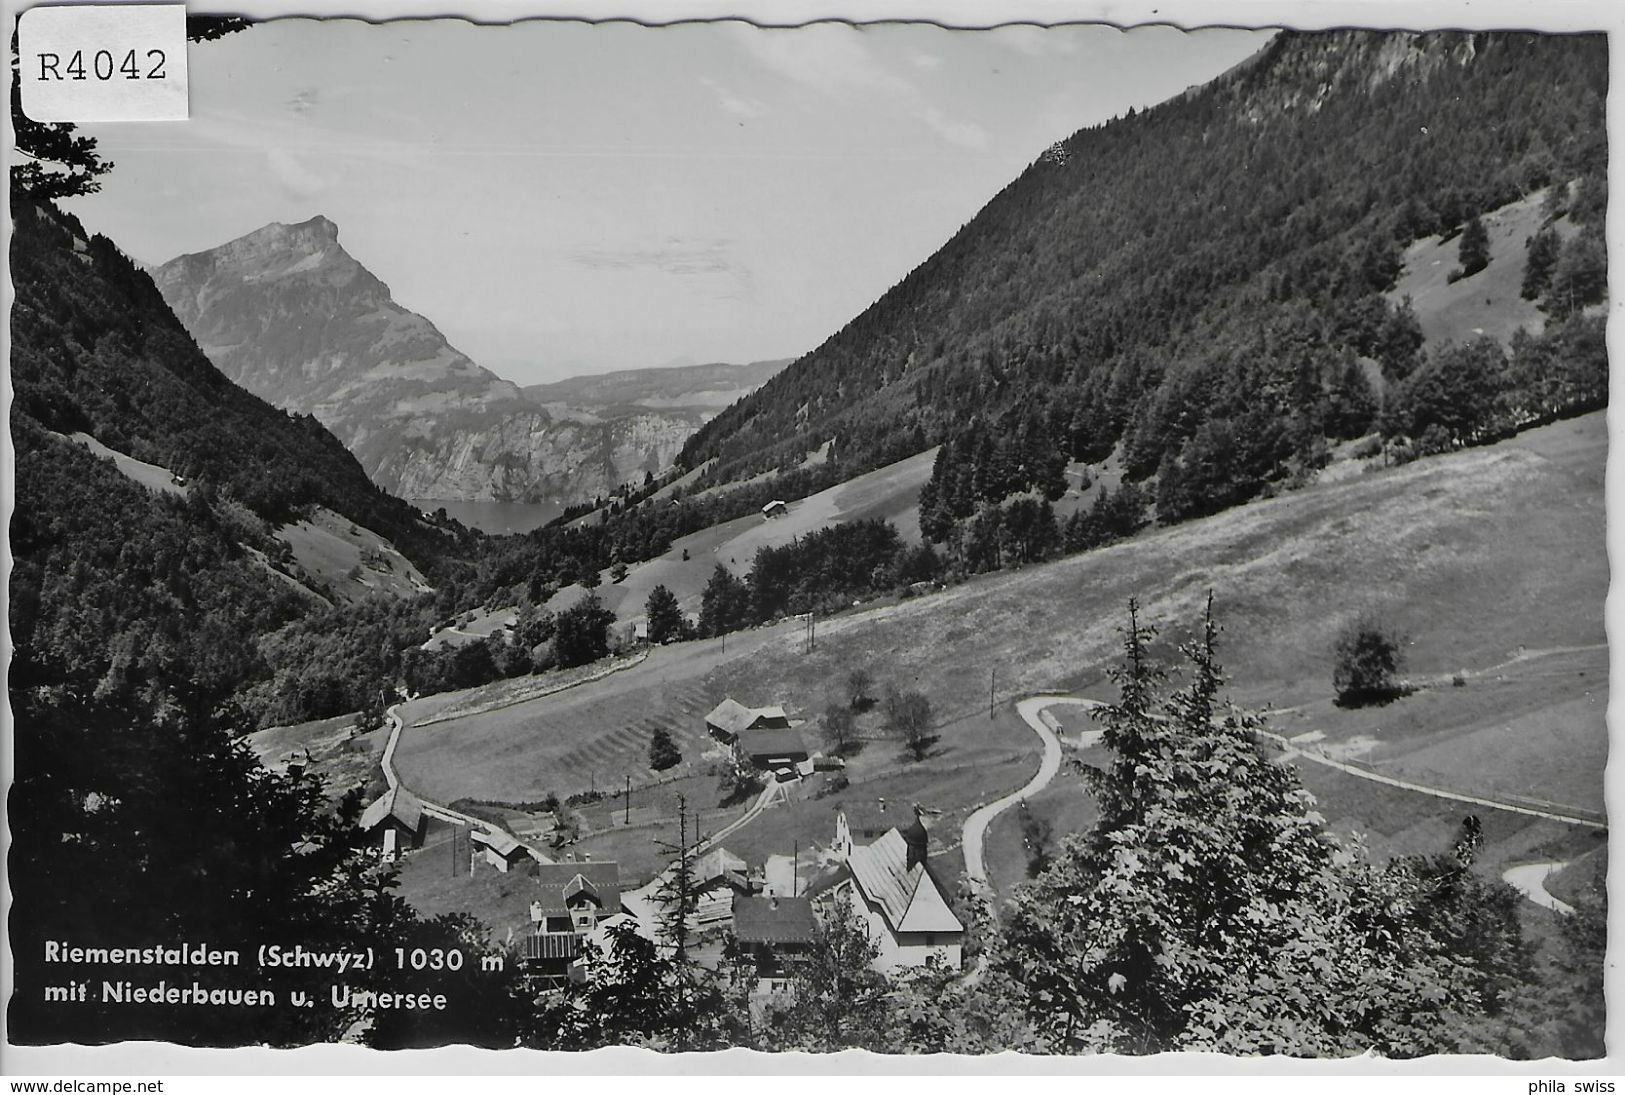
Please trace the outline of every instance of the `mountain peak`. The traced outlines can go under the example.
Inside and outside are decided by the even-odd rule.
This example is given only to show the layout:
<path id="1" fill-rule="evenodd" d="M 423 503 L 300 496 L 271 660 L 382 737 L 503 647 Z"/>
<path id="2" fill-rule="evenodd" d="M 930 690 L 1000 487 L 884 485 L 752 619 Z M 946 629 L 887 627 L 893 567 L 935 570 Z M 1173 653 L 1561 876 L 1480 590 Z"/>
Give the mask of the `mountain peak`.
<path id="1" fill-rule="evenodd" d="M 303 222 L 292 224 L 273 222 L 223 246 L 227 248 L 242 246 L 250 251 L 259 248 L 313 251 L 338 247 L 338 225 L 323 215 L 319 214 Z"/>
<path id="2" fill-rule="evenodd" d="M 290 227 L 292 231 L 308 233 L 336 243 L 338 239 L 338 225 L 323 215 L 319 214 L 304 222 Z"/>

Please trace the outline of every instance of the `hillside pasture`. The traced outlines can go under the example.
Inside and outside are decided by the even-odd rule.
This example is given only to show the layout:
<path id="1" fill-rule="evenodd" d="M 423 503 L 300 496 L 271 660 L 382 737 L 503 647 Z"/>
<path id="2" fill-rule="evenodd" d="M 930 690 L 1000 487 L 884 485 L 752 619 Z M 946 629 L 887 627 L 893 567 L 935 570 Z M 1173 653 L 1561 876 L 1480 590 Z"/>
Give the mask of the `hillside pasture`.
<path id="1" fill-rule="evenodd" d="M 337 798 L 359 784 L 364 788 L 364 797 L 369 800 L 382 791 L 384 784 L 380 763 L 389 733 L 387 725 L 365 734 L 355 733 L 355 716 L 350 714 L 313 722 L 264 729 L 247 736 L 246 743 L 264 766 L 275 771 L 285 771 L 291 763 L 300 763 L 324 781 L 329 796 Z"/>
<path id="2" fill-rule="evenodd" d="M 478 639 L 487 638 L 504 632 L 516 622 L 517 612 L 516 608 L 488 609 L 483 607 L 471 611 L 448 626 L 436 629 L 421 648 L 432 651 L 448 646 L 456 646 Z"/>
<path id="3" fill-rule="evenodd" d="M 112 461 L 120 473 L 151 490 L 186 497 L 190 487 L 175 482 L 175 476 L 169 469 L 137 459 L 103 444 L 87 433 L 75 432 L 70 438 L 86 447 L 95 455 Z"/>
<path id="4" fill-rule="evenodd" d="M 1037 766 L 1038 740 L 1009 710 L 1009 699 L 1058 688 L 1108 698 L 1105 670 L 1118 660 L 1125 601 L 1138 597 L 1143 620 L 1162 628 L 1153 650 L 1168 660 L 1197 625 L 1207 592 L 1213 589 L 1230 696 L 1248 708 L 1274 707 L 1282 733 L 1319 732 L 1328 747 L 1376 738 L 1370 759 L 1462 791 L 1500 790 L 1584 807 L 1600 798 L 1606 688 L 1595 650 L 1606 642 L 1601 609 L 1608 587 L 1601 484 L 1608 437 L 1604 415 L 1595 414 L 1528 432 L 1509 441 L 1321 484 L 1057 562 L 981 577 L 930 595 L 867 607 L 820 621 L 816 650 L 807 650 L 794 623 L 656 650 L 645 664 L 598 682 L 513 707 L 407 731 L 397 759 L 407 784 L 442 802 L 463 796 L 523 800 L 586 788 L 588 777 L 613 785 L 623 771 L 647 772 L 645 733 L 658 724 L 675 729 L 696 787 L 705 773 L 699 715 L 726 694 L 751 704 L 783 703 L 794 717 L 814 719 L 854 667 L 870 670 L 877 686 L 921 689 L 936 712 L 938 740 L 924 762 L 907 760 L 895 742 L 869 741 L 848 766 L 849 794 L 918 803 L 939 812 L 935 832 L 947 844 L 970 809 L 1026 781 Z M 1303 764 L 1304 777 L 1338 831 L 1370 833 L 1374 852 L 1430 852 L 1448 846 L 1462 806 Z M 1342 623 L 1375 606 L 1408 635 L 1409 674 L 1429 687 L 1387 707 L 1345 711 L 1331 705 L 1331 646 Z M 775 807 L 726 842 L 750 860 L 830 838 L 833 796 Z M 1564 825 L 1496 819 L 1487 857 L 1536 856 L 1572 837 Z M 1006 860 L 1011 815 L 989 835 Z M 1075 713 L 1061 712 L 1064 734 L 1081 728 Z M 990 683 L 999 709 L 988 719 Z"/>
<path id="5" fill-rule="evenodd" d="M 344 600 L 358 600 L 379 591 L 404 598 L 432 591 L 421 573 L 383 537 L 322 506 L 315 506 L 306 518 L 277 530 L 276 536 L 289 546 L 298 569 L 311 578 L 318 590 L 326 590 Z"/>
<path id="6" fill-rule="evenodd" d="M 618 790 L 629 773 L 637 785 L 709 770 L 705 753 L 714 747 L 703 726 L 703 716 L 724 697 L 706 678 L 725 659 L 758 657 L 763 650 L 799 641 L 799 627 L 782 624 L 710 640 L 652 649 L 647 659 L 628 669 L 556 693 L 501 706 L 500 688 L 518 688 L 531 678 L 415 700 L 401 708 L 407 723 L 395 756 L 398 771 L 406 784 L 434 801 L 447 802 L 462 798 L 517 802 L 541 800 L 550 790 L 563 798 L 596 785 L 605 790 Z M 648 743 L 656 726 L 668 730 L 683 756 L 681 765 L 655 774 L 648 766 Z M 746 687 L 732 693 L 739 701 L 754 705 L 783 702 L 795 716 L 796 700 L 765 687 Z M 482 699 L 477 711 L 458 717 L 442 717 L 468 705 L 476 692 Z"/>
<path id="7" fill-rule="evenodd" d="M 1544 329 L 1544 316 L 1532 301 L 1522 299 L 1520 293 L 1527 262 L 1527 242 L 1543 225 L 1542 205 L 1548 189 L 1542 189 L 1481 217 L 1490 241 L 1490 263 L 1484 270 L 1451 283 L 1450 274 L 1459 268 L 1459 235 L 1426 237 L 1411 244 L 1405 251 L 1402 270 L 1388 298 L 1396 303 L 1409 298 L 1428 344 L 1469 341 L 1485 336 L 1505 344 L 1519 328 L 1536 334 Z M 1553 223 L 1564 239 L 1576 230 L 1565 216 Z"/>
<path id="8" fill-rule="evenodd" d="M 647 597 L 656 585 L 664 585 L 675 594 L 684 612 L 698 615 L 702 591 L 719 563 L 740 576 L 748 572 L 760 547 L 779 547 L 822 527 L 865 519 L 891 520 L 906 544 L 919 542 L 918 494 L 930 476 L 936 449 L 932 449 L 791 503 L 785 516 L 769 519 L 755 513 L 679 538 L 663 556 L 632 566 L 625 581 L 612 584 L 607 570 L 596 593 L 621 623 L 643 619 Z M 546 606 L 553 611 L 562 611 L 583 599 L 586 588 L 573 584 L 559 591 Z"/>
<path id="9" fill-rule="evenodd" d="M 1044 566 L 986 576 L 936 594 L 823 620 L 815 653 L 768 650 L 749 664 L 728 663 L 715 673 L 725 689 L 744 679 L 778 682 L 784 695 L 817 695 L 860 665 L 882 680 L 924 690 L 939 713 L 985 708 L 990 672 L 1001 700 L 1059 687 L 1103 695 L 1104 670 L 1117 660 L 1126 599 L 1139 597 L 1143 618 L 1164 629 L 1155 649 L 1167 658 L 1196 625 L 1209 589 L 1223 630 L 1221 653 L 1235 700 L 1250 707 L 1326 704 L 1325 729 L 1341 734 L 1343 712 L 1331 708 L 1331 646 L 1340 625 L 1373 604 L 1387 607 L 1410 637 L 1410 671 L 1424 677 L 1499 666 L 1519 651 L 1605 643 L 1601 606 L 1608 587 L 1601 483 L 1608 436 L 1602 414 L 1533 430 L 1507 442 L 1319 485 Z M 1491 685 L 1480 680 L 1435 702 L 1420 694 L 1389 711 L 1413 710 L 1415 723 L 1404 735 L 1418 751 L 1415 767 L 1466 791 L 1482 784 L 1583 807 L 1600 793 L 1606 694 L 1600 680 L 1589 708 L 1563 700 L 1565 683 L 1513 676 L 1497 701 L 1466 710 L 1453 701 Z M 1520 732 L 1504 716 L 1515 691 L 1528 719 L 1543 719 L 1546 765 L 1529 764 L 1528 750 L 1490 749 L 1488 743 Z M 1486 746 L 1452 760 L 1450 739 Z M 1544 716 L 1562 702 L 1561 718 Z"/>

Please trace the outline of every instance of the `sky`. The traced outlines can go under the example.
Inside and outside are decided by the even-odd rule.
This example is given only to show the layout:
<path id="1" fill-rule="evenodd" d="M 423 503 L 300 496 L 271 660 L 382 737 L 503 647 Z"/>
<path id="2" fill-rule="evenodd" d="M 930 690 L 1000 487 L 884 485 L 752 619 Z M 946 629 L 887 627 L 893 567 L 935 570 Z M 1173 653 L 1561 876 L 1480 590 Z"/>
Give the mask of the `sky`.
<path id="1" fill-rule="evenodd" d="M 812 350 L 918 265 L 1057 139 L 1205 82 L 1260 48 L 1269 35 L 1258 31 L 1080 26 L 962 31 L 921 24 L 763 29 L 735 21 L 666 27 L 540 21 L 495 27 L 445 20 L 369 24 L 343 20 L 280 19 L 190 50 L 191 120 L 83 126 L 115 166 L 98 194 L 64 203 L 88 224 L 146 263 L 213 247 L 275 221 L 296 223 L 322 213 L 338 225 L 341 245 L 475 361 L 520 384 L 622 368 L 795 357 Z"/>

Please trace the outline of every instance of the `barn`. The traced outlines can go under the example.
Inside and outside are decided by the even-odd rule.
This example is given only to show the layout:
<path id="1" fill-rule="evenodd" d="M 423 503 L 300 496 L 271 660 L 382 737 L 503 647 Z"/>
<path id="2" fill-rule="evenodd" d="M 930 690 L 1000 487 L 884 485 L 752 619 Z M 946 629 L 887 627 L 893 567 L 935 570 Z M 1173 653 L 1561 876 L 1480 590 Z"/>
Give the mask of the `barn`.
<path id="1" fill-rule="evenodd" d="M 391 788 L 366 808 L 358 823 L 370 838 L 378 841 L 382 858 L 391 862 L 406 850 L 421 846 L 425 825 L 425 819 L 420 801 L 406 789 L 397 785 Z"/>

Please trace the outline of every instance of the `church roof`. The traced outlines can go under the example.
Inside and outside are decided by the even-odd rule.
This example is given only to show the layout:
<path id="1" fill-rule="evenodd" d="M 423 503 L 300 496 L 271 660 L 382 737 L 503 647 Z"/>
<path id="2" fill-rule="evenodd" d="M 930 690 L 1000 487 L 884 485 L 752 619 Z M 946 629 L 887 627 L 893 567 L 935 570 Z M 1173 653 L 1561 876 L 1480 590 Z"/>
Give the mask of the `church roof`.
<path id="1" fill-rule="evenodd" d="M 963 931 L 963 925 L 951 910 L 923 859 L 909 867 L 908 842 L 900 831 L 893 827 L 871 845 L 853 847 L 847 863 L 855 883 L 867 898 L 878 907 L 892 932 L 953 933 Z"/>

